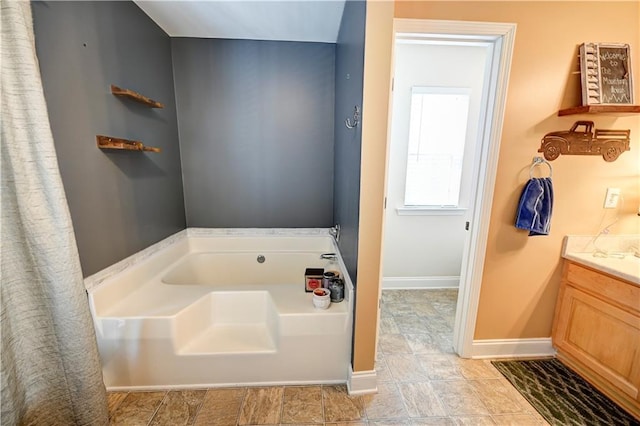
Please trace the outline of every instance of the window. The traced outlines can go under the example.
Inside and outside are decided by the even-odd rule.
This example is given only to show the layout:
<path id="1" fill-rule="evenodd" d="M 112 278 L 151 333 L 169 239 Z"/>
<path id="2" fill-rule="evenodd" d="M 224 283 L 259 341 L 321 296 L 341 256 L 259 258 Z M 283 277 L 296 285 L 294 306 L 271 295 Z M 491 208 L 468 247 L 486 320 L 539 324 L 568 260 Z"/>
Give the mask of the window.
<path id="1" fill-rule="evenodd" d="M 470 89 L 442 87 L 413 87 L 411 97 L 407 170 L 404 202 L 405 206 L 436 207 L 458 207 L 460 202 L 460 191 L 469 105 Z"/>

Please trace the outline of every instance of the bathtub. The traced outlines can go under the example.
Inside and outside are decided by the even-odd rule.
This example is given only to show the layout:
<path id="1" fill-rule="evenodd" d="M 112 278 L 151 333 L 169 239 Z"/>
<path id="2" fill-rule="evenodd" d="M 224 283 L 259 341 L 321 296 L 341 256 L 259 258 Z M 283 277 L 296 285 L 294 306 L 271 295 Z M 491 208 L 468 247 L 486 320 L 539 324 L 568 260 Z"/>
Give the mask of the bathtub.
<path id="1" fill-rule="evenodd" d="M 326 229 L 213 229 L 189 228 L 85 280 L 96 331 L 105 384 L 111 390 L 250 385 L 343 383 L 347 381 L 350 363 L 353 316 L 353 287 L 334 239 Z M 332 304 L 326 311 L 313 308 L 311 293 L 304 292 L 305 268 L 321 268 L 339 272 L 345 280 L 345 301 Z M 322 259 L 320 254 L 335 253 L 335 259 Z"/>

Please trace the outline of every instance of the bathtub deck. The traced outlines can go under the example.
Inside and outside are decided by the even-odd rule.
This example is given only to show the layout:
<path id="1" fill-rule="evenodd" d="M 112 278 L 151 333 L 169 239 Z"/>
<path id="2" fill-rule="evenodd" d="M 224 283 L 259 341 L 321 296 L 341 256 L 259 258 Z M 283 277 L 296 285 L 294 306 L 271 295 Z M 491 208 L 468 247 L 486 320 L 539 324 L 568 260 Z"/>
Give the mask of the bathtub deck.
<path id="1" fill-rule="evenodd" d="M 144 317 L 149 318 L 174 316 L 202 297 L 212 292 L 249 291 L 265 290 L 269 292 L 281 315 L 322 315 L 346 313 L 348 309 L 348 303 L 343 302 L 331 304 L 327 310 L 317 310 L 312 303 L 312 294 L 305 292 L 301 283 L 289 284 L 223 286 L 214 287 L 181 285 L 183 286 L 168 285 L 157 280 L 148 283 L 138 290 L 102 312 L 100 317 L 123 318 L 135 318 Z"/>

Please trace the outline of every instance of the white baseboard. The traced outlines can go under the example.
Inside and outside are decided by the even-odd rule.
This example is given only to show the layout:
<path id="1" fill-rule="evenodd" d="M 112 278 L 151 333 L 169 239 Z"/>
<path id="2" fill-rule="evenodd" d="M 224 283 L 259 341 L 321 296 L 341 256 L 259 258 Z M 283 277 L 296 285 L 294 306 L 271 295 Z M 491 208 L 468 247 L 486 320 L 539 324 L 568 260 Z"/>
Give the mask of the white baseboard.
<path id="1" fill-rule="evenodd" d="M 420 277 L 384 277 L 382 283 L 382 289 L 430 289 L 453 288 L 458 288 L 459 286 L 460 276 L 422 276 Z"/>
<path id="2" fill-rule="evenodd" d="M 351 364 L 350 366 L 347 383 L 348 395 L 360 395 L 377 393 L 377 374 L 375 370 L 353 372 Z"/>
<path id="3" fill-rule="evenodd" d="M 540 357 L 555 356 L 556 352 L 552 345 L 552 338 L 530 338 L 528 339 L 496 339 L 474 340 L 472 346 L 472 358 L 519 358 Z"/>

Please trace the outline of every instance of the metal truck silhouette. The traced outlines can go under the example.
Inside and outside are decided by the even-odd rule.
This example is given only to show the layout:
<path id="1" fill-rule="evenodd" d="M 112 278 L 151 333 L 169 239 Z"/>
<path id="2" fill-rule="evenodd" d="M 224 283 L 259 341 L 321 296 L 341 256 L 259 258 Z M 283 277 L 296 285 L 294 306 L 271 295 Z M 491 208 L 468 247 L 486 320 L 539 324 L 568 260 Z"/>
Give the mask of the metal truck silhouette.
<path id="1" fill-rule="evenodd" d="M 542 139 L 541 146 L 538 152 L 542 152 L 545 159 L 551 161 L 556 159 L 560 154 L 583 155 L 602 155 L 605 161 L 611 162 L 617 159 L 622 152 L 630 150 L 630 130 L 610 130 L 594 129 L 594 123 L 591 121 L 576 121 L 569 131 L 561 131 L 551 132 L 545 135 Z"/>

